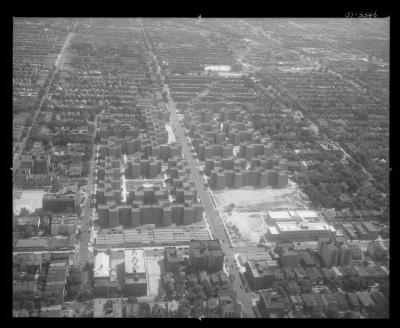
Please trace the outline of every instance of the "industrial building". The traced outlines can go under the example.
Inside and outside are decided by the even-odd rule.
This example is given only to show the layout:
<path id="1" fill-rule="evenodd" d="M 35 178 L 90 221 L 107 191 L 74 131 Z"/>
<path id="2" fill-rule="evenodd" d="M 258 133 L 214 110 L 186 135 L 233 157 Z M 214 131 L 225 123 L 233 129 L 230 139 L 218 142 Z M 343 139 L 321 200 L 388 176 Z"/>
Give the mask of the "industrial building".
<path id="1" fill-rule="evenodd" d="M 276 223 L 276 226 L 269 226 L 266 236 L 269 241 L 282 242 L 316 241 L 323 237 L 331 237 L 333 229 L 325 223 L 319 222 L 309 222 L 285 222 Z"/>

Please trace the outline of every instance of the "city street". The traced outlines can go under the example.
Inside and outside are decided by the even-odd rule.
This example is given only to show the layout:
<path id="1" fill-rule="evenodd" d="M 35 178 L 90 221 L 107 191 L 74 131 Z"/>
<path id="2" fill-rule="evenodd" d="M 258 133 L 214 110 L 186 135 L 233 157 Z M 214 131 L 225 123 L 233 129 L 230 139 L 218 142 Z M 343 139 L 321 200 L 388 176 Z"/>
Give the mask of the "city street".
<path id="1" fill-rule="evenodd" d="M 176 107 L 171 97 L 168 85 L 164 83 L 163 90 L 167 93 L 168 102 L 167 106 L 171 114 L 171 120 L 172 126 L 175 132 L 175 137 L 182 147 L 182 151 L 188 164 L 200 198 L 208 218 L 208 222 L 210 226 L 213 236 L 221 241 L 222 245 L 221 245 L 227 259 L 228 263 L 234 263 L 234 258 L 227 232 L 218 213 L 214 207 L 212 197 L 209 190 L 204 186 L 205 182 L 199 171 L 199 161 L 193 157 L 192 148 L 184 134 L 184 129 L 181 125 L 177 112 Z M 234 275 L 235 279 L 233 283 L 233 289 L 236 293 L 239 301 L 242 305 L 245 317 L 254 318 L 255 316 L 251 299 L 246 295 L 245 288 L 240 277 L 240 274 L 235 264 L 232 269 L 230 266 L 230 272 Z M 143 30 L 147 42 L 150 53 L 150 58 L 155 58 L 154 54 L 153 54 L 144 29 Z M 162 72 L 162 71 L 156 61 L 157 71 Z M 165 78 L 161 73 L 163 82 Z"/>
<path id="2" fill-rule="evenodd" d="M 79 256 L 78 263 L 79 267 L 83 267 L 90 258 L 89 250 L 88 248 L 91 237 L 91 234 L 89 229 L 91 212 L 90 214 L 91 204 L 91 195 L 93 187 L 94 172 L 96 164 L 96 147 L 94 143 L 93 147 L 92 156 L 90 162 L 90 167 L 87 186 L 85 187 L 86 191 L 86 197 L 82 213 L 82 230 L 80 238 Z M 97 115 L 94 122 L 95 128 L 93 134 L 93 141 L 95 138 L 97 119 Z"/>

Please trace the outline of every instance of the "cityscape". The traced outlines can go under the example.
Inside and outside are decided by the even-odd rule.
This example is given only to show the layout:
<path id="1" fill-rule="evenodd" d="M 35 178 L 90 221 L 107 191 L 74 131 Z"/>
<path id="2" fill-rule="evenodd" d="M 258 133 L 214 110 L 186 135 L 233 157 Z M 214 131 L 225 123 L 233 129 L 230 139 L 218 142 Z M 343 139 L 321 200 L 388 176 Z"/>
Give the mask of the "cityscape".
<path id="1" fill-rule="evenodd" d="M 45 18 L 13 17 L 13 134 L 12 317 L 99 318 L 303 318 L 356 319 L 389 318 L 390 243 L 389 192 L 389 18 Z"/>

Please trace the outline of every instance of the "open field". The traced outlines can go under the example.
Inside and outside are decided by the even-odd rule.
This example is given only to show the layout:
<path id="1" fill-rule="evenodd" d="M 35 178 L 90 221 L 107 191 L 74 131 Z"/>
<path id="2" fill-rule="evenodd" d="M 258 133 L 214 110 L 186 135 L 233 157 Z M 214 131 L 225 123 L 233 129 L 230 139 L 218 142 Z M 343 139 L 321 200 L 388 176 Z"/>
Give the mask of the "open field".
<path id="1" fill-rule="evenodd" d="M 232 190 L 214 191 L 213 193 L 219 213 L 226 225 L 233 243 L 237 246 L 253 245 L 259 243 L 260 239 L 267 231 L 268 226 L 265 220 L 267 210 L 283 210 L 308 209 L 308 201 L 306 197 L 293 182 L 289 181 L 288 187 L 281 189 L 274 189 L 270 188 L 258 189 L 248 187 Z"/>
<path id="2" fill-rule="evenodd" d="M 13 213 L 17 215 L 18 215 L 21 209 L 25 207 L 29 212 L 32 212 L 36 210 L 34 209 L 42 208 L 42 199 L 45 192 L 44 190 L 16 190 L 15 192 L 14 190 L 13 203 Z"/>
<path id="3" fill-rule="evenodd" d="M 246 212 L 272 210 L 301 209 L 308 209 L 308 201 L 305 195 L 300 190 L 294 182 L 289 181 L 287 188 L 277 189 L 268 188 L 258 189 L 251 187 L 245 187 L 238 189 L 230 189 L 218 191 L 212 191 L 218 208 L 223 208 L 233 203 L 235 205 L 235 209 Z"/>

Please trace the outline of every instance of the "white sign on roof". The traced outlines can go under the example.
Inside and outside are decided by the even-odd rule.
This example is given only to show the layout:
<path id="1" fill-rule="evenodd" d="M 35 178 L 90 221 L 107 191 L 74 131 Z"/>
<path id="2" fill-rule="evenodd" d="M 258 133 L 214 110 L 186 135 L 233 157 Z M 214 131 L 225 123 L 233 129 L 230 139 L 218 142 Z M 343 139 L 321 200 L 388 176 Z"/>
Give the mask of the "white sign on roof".
<path id="1" fill-rule="evenodd" d="M 141 250 L 125 250 L 125 272 L 128 273 L 145 273 L 144 252 L 144 251 L 140 249 Z"/>

